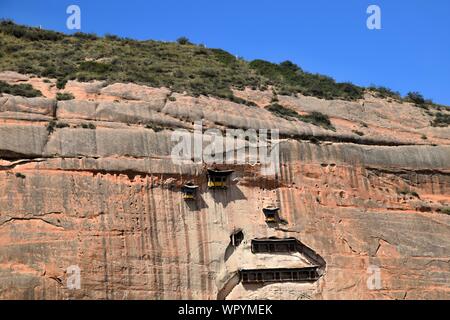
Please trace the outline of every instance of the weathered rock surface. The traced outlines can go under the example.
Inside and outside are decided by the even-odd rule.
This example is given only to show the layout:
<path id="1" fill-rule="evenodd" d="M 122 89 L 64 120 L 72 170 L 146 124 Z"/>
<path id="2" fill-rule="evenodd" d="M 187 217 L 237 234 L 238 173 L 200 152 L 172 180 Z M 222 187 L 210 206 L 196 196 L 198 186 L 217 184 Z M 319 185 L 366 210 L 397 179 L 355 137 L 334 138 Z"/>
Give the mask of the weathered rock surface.
<path id="1" fill-rule="evenodd" d="M 450 299 L 450 216 L 443 212 L 450 204 L 450 128 L 430 128 L 431 116 L 412 106 L 368 97 L 361 102 L 327 101 L 306 97 L 281 97 L 279 102 L 300 112 L 320 111 L 329 115 L 337 130 L 333 132 L 308 124 L 278 118 L 263 108 L 271 97 L 269 93 L 247 90 L 237 93 L 259 105 L 252 107 L 205 97 L 193 98 L 161 89 L 119 84 L 112 85 L 68 83 L 65 92 L 73 89 L 76 100 L 55 102 L 53 89 L 40 79 L 2 72 L 0 80 L 29 83 L 47 88 L 46 98 L 0 97 L 0 298 L 21 299 L 315 299 Z M 206 186 L 206 164 L 190 162 L 180 165 L 171 162 L 172 130 L 176 128 L 193 129 L 193 122 L 201 120 L 206 128 L 280 128 L 280 173 L 275 176 L 261 176 L 259 166 L 228 166 L 234 170 L 228 190 L 209 190 Z M 301 255 L 255 255 L 250 252 L 251 238 L 296 237 L 326 261 L 325 272 L 317 282 L 258 285 L 244 285 L 233 278 L 241 268 L 300 267 L 308 264 Z M 284 224 L 269 228 L 261 210 L 269 204 L 279 205 Z M 180 187 L 190 179 L 200 185 L 198 197 L 193 203 L 183 201 Z M 67 268 L 75 265 L 81 269 L 81 289 L 71 290 L 67 286 Z M 237 227 L 243 229 L 244 241 L 236 250 L 229 251 L 230 235 Z M 373 289 L 370 285 L 372 268 L 380 268 L 381 286 Z M 367 133 L 362 137 L 353 133 L 357 129 Z M 320 143 L 308 142 L 313 137 L 320 139 Z"/>

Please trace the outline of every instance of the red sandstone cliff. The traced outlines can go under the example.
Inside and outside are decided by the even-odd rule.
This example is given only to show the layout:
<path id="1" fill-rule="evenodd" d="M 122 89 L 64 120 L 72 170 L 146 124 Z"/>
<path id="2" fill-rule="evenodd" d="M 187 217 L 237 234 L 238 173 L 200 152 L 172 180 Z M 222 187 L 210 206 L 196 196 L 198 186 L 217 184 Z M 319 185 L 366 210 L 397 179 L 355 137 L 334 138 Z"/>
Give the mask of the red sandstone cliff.
<path id="1" fill-rule="evenodd" d="M 327 101 L 309 97 L 279 97 L 280 103 L 300 113 L 319 111 L 328 115 L 336 128 L 335 132 L 301 122 L 278 118 L 263 108 L 271 100 L 271 92 L 238 91 L 234 94 L 259 105 L 252 107 L 205 97 L 195 98 L 160 89 L 135 85 L 69 82 L 64 90 L 74 94 L 75 100 L 55 102 L 55 84 L 13 73 L 1 73 L 0 79 L 12 83 L 29 83 L 44 93 L 45 98 L 0 97 L 0 298 L 23 299 L 212 299 L 220 298 L 331 299 L 450 299 L 450 216 L 444 213 L 450 205 L 450 128 L 431 128 L 432 116 L 411 104 L 377 99 L 369 95 L 357 102 Z M 277 176 L 261 177 L 258 166 L 231 166 L 234 171 L 228 190 L 212 191 L 206 187 L 206 166 L 192 163 L 178 166 L 170 161 L 172 129 L 177 128 L 191 129 L 197 119 L 209 128 L 279 128 L 281 137 L 280 144 L 281 173 Z M 244 285 L 232 278 L 240 268 L 287 267 L 303 263 L 301 255 L 253 255 L 250 250 L 250 239 L 295 237 L 325 260 L 326 267 L 319 280 L 312 283 L 276 283 L 265 285 Z M 288 223 L 270 229 L 265 222 L 262 208 L 273 203 L 279 205 L 281 217 Z M 183 201 L 180 186 L 191 179 L 200 185 L 197 201 L 189 204 Z M 68 290 L 66 268 L 72 265 L 80 266 L 82 289 Z M 367 286 L 369 266 L 378 266 L 381 272 L 381 288 L 372 289 Z M 231 234 L 237 227 L 244 231 L 244 243 L 231 253 L 227 253 Z M 64 124 L 47 130 L 51 121 Z"/>

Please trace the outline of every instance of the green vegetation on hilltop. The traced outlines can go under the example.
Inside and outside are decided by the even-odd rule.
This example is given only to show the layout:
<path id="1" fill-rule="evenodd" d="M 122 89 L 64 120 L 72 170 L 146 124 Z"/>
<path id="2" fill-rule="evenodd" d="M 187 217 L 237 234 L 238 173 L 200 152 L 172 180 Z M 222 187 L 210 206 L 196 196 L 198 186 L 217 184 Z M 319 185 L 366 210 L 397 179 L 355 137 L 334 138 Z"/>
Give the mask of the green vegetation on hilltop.
<path id="1" fill-rule="evenodd" d="M 349 100 L 361 98 L 363 89 L 348 83 L 337 83 L 329 77 L 307 73 L 291 62 L 285 62 L 278 65 L 259 60 L 249 63 L 239 59 L 222 49 L 211 49 L 191 44 L 187 38 L 181 36 L 176 43 L 149 41 L 138 41 L 111 36 L 99 37 L 93 34 L 76 33 L 71 36 L 56 32 L 18 25 L 4 20 L 0 25 L 1 57 L 0 70 L 11 70 L 27 74 L 35 74 L 42 77 L 58 79 L 58 88 L 62 89 L 69 78 L 81 81 L 98 80 L 106 80 L 110 82 L 131 82 L 158 87 L 165 86 L 177 92 L 186 91 L 193 95 L 210 95 L 241 102 L 232 93 L 231 88 L 242 89 L 247 86 L 256 89 L 266 89 L 268 85 L 274 85 L 279 94 L 289 94 L 300 93 L 327 99 L 339 98 Z"/>
<path id="2" fill-rule="evenodd" d="M 234 96 L 231 89 L 242 89 L 246 87 L 263 90 L 273 85 L 275 94 L 286 95 L 300 94 L 326 99 L 358 100 L 362 98 L 366 90 L 375 92 L 378 97 L 402 100 L 400 94 L 384 87 L 375 87 L 365 88 L 348 83 L 339 83 L 327 76 L 306 72 L 294 63 L 287 61 L 277 64 L 261 60 L 248 62 L 220 49 L 210 49 L 203 46 L 193 44 L 185 37 L 180 37 L 177 42 L 139 41 L 112 35 L 100 36 L 78 32 L 72 35 L 20 25 L 8 20 L 0 21 L 0 71 L 10 70 L 25 74 L 34 74 L 41 77 L 57 79 L 57 89 L 63 89 L 68 80 L 88 81 L 93 80 L 104 80 L 108 83 L 119 82 L 130 82 L 157 87 L 167 87 L 176 92 L 186 92 L 194 96 L 203 95 L 214 96 L 241 103 L 252 104 Z M 425 103 L 415 103 L 419 106 L 428 106 L 430 102 L 424 99 Z M 422 97 L 413 93 L 408 100 Z"/>
<path id="3" fill-rule="evenodd" d="M 92 34 L 77 33 L 71 36 L 51 31 L 17 25 L 9 21 L 2 21 L 0 27 L 0 70 L 11 70 L 26 74 L 35 74 L 41 77 L 58 79 L 58 88 L 64 88 L 65 82 L 76 79 L 80 81 L 103 80 L 110 82 L 130 82 L 157 87 L 166 86 L 177 92 L 186 91 L 193 95 L 210 95 L 229 99 L 233 99 L 231 88 L 243 88 L 247 86 L 258 87 L 267 81 L 251 70 L 247 63 L 220 49 L 208 49 L 180 40 L 184 44 L 152 41 L 138 41 L 111 36 L 99 37 Z"/>
<path id="4" fill-rule="evenodd" d="M 291 95 L 295 93 L 300 93 L 307 96 L 313 96 L 326 99 L 333 99 L 354 100 L 363 98 L 364 89 L 349 83 L 336 83 L 334 79 L 326 76 L 305 72 L 299 67 L 290 61 L 286 61 L 279 64 L 276 64 L 261 60 L 255 60 L 249 63 L 250 67 L 260 75 L 270 80 L 269 83 L 274 85 L 279 89 L 278 93 L 282 95 Z"/>

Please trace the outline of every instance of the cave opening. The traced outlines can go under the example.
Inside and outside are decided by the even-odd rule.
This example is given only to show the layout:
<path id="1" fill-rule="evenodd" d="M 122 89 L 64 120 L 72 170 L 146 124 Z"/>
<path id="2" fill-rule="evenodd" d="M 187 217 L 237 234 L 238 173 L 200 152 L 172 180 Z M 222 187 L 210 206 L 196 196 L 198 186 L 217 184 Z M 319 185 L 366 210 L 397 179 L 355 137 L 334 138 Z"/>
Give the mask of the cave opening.
<path id="1" fill-rule="evenodd" d="M 231 243 L 231 244 L 233 247 L 237 247 L 241 244 L 244 239 L 244 234 L 242 230 L 240 229 L 238 229 L 233 232 L 230 237 Z"/>

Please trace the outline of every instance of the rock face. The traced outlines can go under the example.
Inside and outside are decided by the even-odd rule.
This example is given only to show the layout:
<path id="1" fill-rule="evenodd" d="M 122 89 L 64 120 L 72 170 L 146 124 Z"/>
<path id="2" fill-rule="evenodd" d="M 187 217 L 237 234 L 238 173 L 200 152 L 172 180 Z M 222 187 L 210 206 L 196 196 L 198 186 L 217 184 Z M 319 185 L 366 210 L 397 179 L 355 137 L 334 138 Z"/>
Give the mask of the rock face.
<path id="1" fill-rule="evenodd" d="M 248 106 L 206 97 L 195 98 L 160 89 L 134 85 L 68 82 L 65 90 L 73 93 L 76 100 L 55 102 L 55 88 L 39 79 L 6 72 L 0 79 L 12 83 L 27 82 L 42 90 L 45 98 L 0 97 L 0 299 L 381 299 L 450 299 L 450 215 L 446 214 L 450 203 L 450 129 L 430 127 L 431 115 L 411 105 L 385 101 L 368 96 L 360 102 L 326 101 L 308 97 L 280 97 L 280 103 L 301 113 L 319 111 L 329 115 L 336 132 L 309 124 L 278 118 L 263 108 L 268 100 L 268 93 L 246 90 L 235 93 L 258 105 Z M 270 176 L 261 175 L 259 165 L 227 165 L 233 172 L 226 190 L 207 188 L 206 164 L 189 161 L 180 166 L 170 159 L 175 142 L 171 140 L 174 129 L 192 130 L 194 122 L 201 120 L 205 128 L 280 129 L 280 173 Z M 255 254 L 251 252 L 252 239 L 271 238 L 297 238 L 324 262 L 324 270 L 318 281 L 256 284 L 243 284 L 239 278 L 239 269 L 298 268 L 309 265 L 304 253 L 280 254 Z M 281 224 L 267 225 L 262 209 L 272 204 L 280 207 Z M 181 186 L 192 180 L 199 186 L 196 200 L 184 201 Z M 238 229 L 242 230 L 245 239 L 237 248 L 230 246 L 230 236 Z M 80 270 L 80 288 L 70 287 L 73 265 Z"/>

